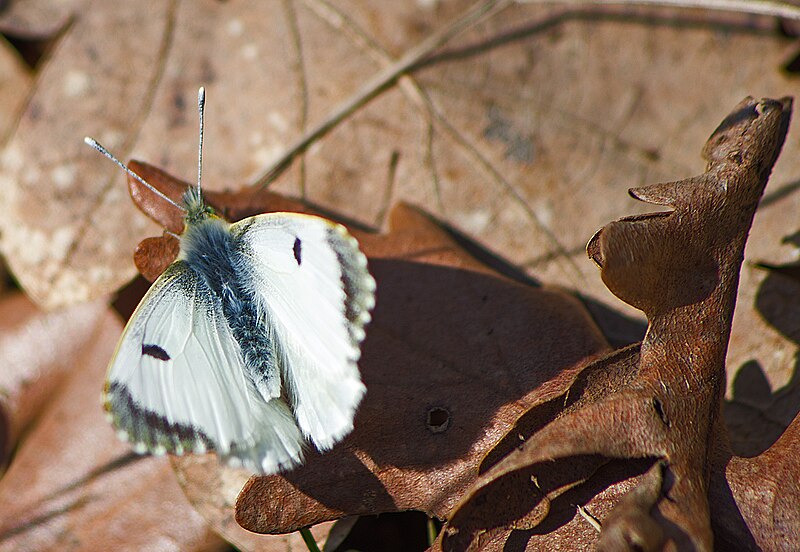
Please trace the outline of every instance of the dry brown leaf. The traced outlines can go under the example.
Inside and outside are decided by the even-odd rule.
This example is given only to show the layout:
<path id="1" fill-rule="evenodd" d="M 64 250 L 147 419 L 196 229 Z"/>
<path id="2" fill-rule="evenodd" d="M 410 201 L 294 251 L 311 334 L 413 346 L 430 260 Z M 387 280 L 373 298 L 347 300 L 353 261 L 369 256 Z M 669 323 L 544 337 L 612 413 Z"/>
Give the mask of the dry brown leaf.
<path id="1" fill-rule="evenodd" d="M 632 346 L 586 368 L 562 399 L 566 409 L 485 474 L 460 502 L 446 528 L 441 544 L 444 550 L 486 549 L 484 532 L 492 536 L 493 549 L 508 549 L 507 543 L 513 540 L 519 549 L 542 547 L 542 540 L 530 542 L 513 532 L 534 529 L 546 519 L 550 504 L 573 485 L 585 485 L 593 470 L 600 470 L 609 458 L 661 458 L 667 463 L 668 481 L 663 500 L 656 502 L 652 522 L 657 522 L 674 549 L 711 550 L 713 540 L 709 507 L 709 478 L 720 443 L 727 439 L 719 417 L 725 374 L 725 358 L 744 247 L 754 212 L 787 132 L 792 100 L 746 100 L 740 103 L 715 131 L 702 152 L 709 165 L 705 174 L 684 181 L 637 188 L 630 193 L 643 201 L 673 207 L 673 212 L 630 217 L 607 225 L 588 243 L 587 251 L 602 269 L 602 279 L 617 296 L 645 312 L 650 323 L 642 347 Z M 782 525 L 784 531 L 757 545 L 779 546 L 800 538 L 800 525 Z M 768 520 L 770 515 L 798 517 L 779 508 L 765 512 L 761 495 L 744 498 Z M 576 473 L 574 462 L 589 464 Z M 597 494 L 605 487 L 595 484 Z"/>
<path id="2" fill-rule="evenodd" d="M 663 494 L 663 475 L 667 466 L 665 462 L 656 462 L 638 484 L 630 492 L 623 496 L 605 518 L 597 545 L 598 552 L 612 552 L 622 550 L 635 550 L 643 552 L 657 552 L 663 549 L 665 542 L 664 531 L 652 516 L 651 512 Z"/>
<path id="3" fill-rule="evenodd" d="M 176 482 L 167 459 L 135 456 L 117 439 L 100 406 L 99 394 L 106 366 L 121 331 L 120 321 L 106 309 L 91 341 L 81 340 L 80 352 L 69 351 L 70 375 L 44 409 L 38 410 L 39 419 L 19 446 L 8 470 L 0 481 L 0 551 L 58 549 L 111 550 L 126 549 L 211 551 L 225 549 L 224 543 L 209 530 L 203 520 L 189 505 Z M 40 342 L 58 344 L 64 328 L 53 324 Z"/>
<path id="4" fill-rule="evenodd" d="M 753 458 L 732 457 L 723 443 L 714 460 L 709 500 L 712 513 L 712 522 L 718 547 L 733 550 L 792 550 L 800 540 L 800 510 L 797 506 L 800 499 L 800 481 L 797 476 L 800 471 L 800 417 L 796 417 L 780 438 L 765 452 Z"/>
<path id="5" fill-rule="evenodd" d="M 97 302 L 78 305 L 50 313 L 43 312 L 21 294 L 6 294 L 0 301 L 0 395 L 0 474 L 18 438 L 41 413 L 75 365 L 75 358 L 94 341 L 102 325 L 107 323 L 106 308 L 104 304 Z"/>
<path id="6" fill-rule="evenodd" d="M 67 0 L 56 2 L 50 0 L 32 0 L 24 2 L 5 2 L 0 13 L 0 28 L 2 32 L 33 39 L 37 38 L 42 39 L 50 38 L 69 23 L 70 16 L 83 1 L 79 0 Z"/>
<path id="7" fill-rule="evenodd" d="M 237 496 L 252 474 L 245 471 L 220 466 L 214 455 L 210 454 L 202 457 L 173 458 L 173 464 L 180 484 L 189 500 L 197 511 L 216 532 L 239 550 L 251 552 L 309 552 L 299 532 L 280 535 L 263 535 L 250 532 L 241 527 L 234 519 L 234 509 Z M 316 525 L 310 529 L 320 549 L 326 542 L 334 523 L 330 522 Z"/>

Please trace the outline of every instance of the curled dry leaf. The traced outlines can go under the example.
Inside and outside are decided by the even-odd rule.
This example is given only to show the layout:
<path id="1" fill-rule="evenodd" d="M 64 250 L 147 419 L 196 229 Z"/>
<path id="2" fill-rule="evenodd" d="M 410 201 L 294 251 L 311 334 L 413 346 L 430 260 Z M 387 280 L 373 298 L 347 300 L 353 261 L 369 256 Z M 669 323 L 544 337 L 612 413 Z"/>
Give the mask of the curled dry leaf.
<path id="1" fill-rule="evenodd" d="M 597 545 L 598 552 L 612 552 L 622 550 L 635 550 L 643 552 L 656 552 L 661 551 L 664 543 L 664 531 L 651 515 L 651 510 L 662 497 L 663 473 L 666 468 L 666 463 L 661 461 L 655 463 L 636 486 L 630 492 L 623 496 L 605 518 Z"/>
<path id="2" fill-rule="evenodd" d="M 72 333 L 59 322 L 58 314 L 32 316 L 26 315 L 19 323 L 21 329 L 4 333 L 25 342 L 25 328 L 33 326 L 37 331 L 37 345 L 28 341 L 30 356 L 35 356 L 45 342 L 64 354 L 70 365 L 57 392 L 50 396 L 45 407 L 37 408 L 37 419 L 19 445 L 8 470 L 0 481 L 0 550 L 111 550 L 126 549 L 211 551 L 225 549 L 226 545 L 209 530 L 204 521 L 185 500 L 166 458 L 138 457 L 117 439 L 100 406 L 100 389 L 106 367 L 122 329 L 118 318 L 109 310 L 81 312 L 76 307 L 59 315 L 71 314 L 74 327 L 89 323 L 75 319 L 79 313 L 93 323 L 92 338 L 64 344 L 65 336 L 80 336 L 80 332 Z"/>
<path id="3" fill-rule="evenodd" d="M 607 343 L 575 297 L 556 291 L 511 281 L 475 259 L 456 243 L 453 237 L 425 215 L 402 204 L 391 211 L 387 234 L 376 234 L 350 227 L 366 254 L 378 285 L 377 303 L 359 364 L 368 392 L 358 412 L 353 433 L 327 454 L 308 452 L 304 466 L 282 476 L 255 477 L 246 484 L 236 504 L 236 520 L 247 529 L 261 533 L 283 533 L 348 515 L 415 509 L 446 518 L 455 501 L 477 476 L 484 455 L 539 396 L 559 394 L 570 379 L 561 375 L 575 371 L 588 357 L 607 351 Z M 176 460 L 187 495 L 209 517 L 216 517 L 215 526 L 225 535 L 228 523 L 208 509 L 225 508 L 227 491 L 208 482 L 236 479 L 236 472 L 199 458 L 187 457 Z M 310 212 L 308 207 L 270 193 L 246 191 L 229 194 L 207 193 L 209 203 L 232 220 L 267 210 L 282 209 Z M 165 266 L 171 259 L 154 259 L 163 249 L 151 248 L 152 266 Z M 179 180 L 162 189 L 171 196 L 186 188 Z M 168 206 L 165 212 L 151 214 L 164 225 L 171 224 Z M 137 163 L 136 169 L 148 179 L 153 169 Z M 141 198 L 138 182 L 129 180 L 134 198 Z"/>
<path id="4" fill-rule="evenodd" d="M 545 545 L 547 538 L 528 532 L 545 522 L 550 504 L 570 487 L 563 480 L 586 484 L 573 465 L 588 458 L 594 470 L 614 459 L 660 459 L 667 463 L 666 499 L 656 501 L 653 516 L 672 547 L 711 551 L 713 538 L 709 504 L 709 479 L 717 449 L 726 438 L 719 416 L 725 377 L 725 358 L 745 242 L 756 206 L 785 138 L 791 109 L 790 99 L 756 101 L 747 97 L 717 128 L 702 151 L 709 165 L 705 174 L 679 182 L 634 189 L 630 193 L 641 200 L 672 207 L 672 212 L 635 216 L 610 224 L 594 235 L 586 250 L 601 268 L 602 279 L 614 294 L 646 313 L 650 325 L 641 346 L 631 346 L 585 368 L 561 399 L 565 409 L 480 478 L 455 509 L 440 545 L 446 550 L 483 549 L 488 536 L 495 550 L 513 541 L 519 550 Z M 785 532 L 758 545 L 789 541 Z M 574 525 L 563 523 L 556 531 L 574 531 Z M 767 513 L 755 496 L 751 507 Z M 795 539 L 800 527 L 789 528 Z M 596 493 L 603 494 L 605 488 L 598 484 Z M 784 511 L 781 518 L 797 516 Z"/>

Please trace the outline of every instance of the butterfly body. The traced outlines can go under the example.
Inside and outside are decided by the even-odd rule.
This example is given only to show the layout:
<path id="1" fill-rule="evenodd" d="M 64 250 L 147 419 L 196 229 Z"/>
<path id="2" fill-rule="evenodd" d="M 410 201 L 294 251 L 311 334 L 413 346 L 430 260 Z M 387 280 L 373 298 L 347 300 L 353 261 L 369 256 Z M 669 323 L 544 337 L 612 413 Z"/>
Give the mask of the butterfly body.
<path id="1" fill-rule="evenodd" d="M 204 285 L 202 293 L 218 297 L 222 312 L 241 351 L 246 370 L 264 399 L 269 400 L 280 396 L 280 380 L 274 352 L 274 338 L 264 331 L 270 321 L 266 319 L 267 313 L 258 294 L 252 288 L 252 274 L 243 251 L 246 247 L 240 235 L 232 233 L 228 222 L 210 213 L 201 200 L 190 196 L 191 189 L 184 201 L 187 206 L 187 227 L 181 238 L 181 248 L 179 259 L 185 263 L 187 269 L 193 271 Z"/>
<path id="2" fill-rule="evenodd" d="M 103 405 L 120 437 L 133 443 L 134 450 L 158 454 L 215 451 L 225 461 L 265 475 L 293 467 L 301 462 L 304 448 L 310 440 L 319 450 L 327 450 L 352 430 L 355 412 L 366 390 L 356 365 L 375 298 L 375 283 L 357 243 L 343 226 L 319 217 L 293 213 L 268 213 L 229 223 L 204 204 L 199 185 L 184 194 L 185 229 L 180 238 L 180 255 L 153 284 L 128 322 L 110 364 Z M 89 144 L 110 156 L 100 145 L 87 138 Z"/>

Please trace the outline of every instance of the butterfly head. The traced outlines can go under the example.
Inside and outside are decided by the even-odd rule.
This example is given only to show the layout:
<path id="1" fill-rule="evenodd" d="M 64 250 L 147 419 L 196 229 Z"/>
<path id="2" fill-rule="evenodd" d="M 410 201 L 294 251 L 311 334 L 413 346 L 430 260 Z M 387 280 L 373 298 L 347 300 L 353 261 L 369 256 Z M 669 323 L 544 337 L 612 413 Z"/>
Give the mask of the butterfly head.
<path id="1" fill-rule="evenodd" d="M 185 211 L 184 219 L 187 226 L 195 225 L 210 217 L 217 217 L 214 209 L 206 204 L 201 190 L 196 187 L 189 187 L 183 195 L 183 203 Z"/>
<path id="2" fill-rule="evenodd" d="M 87 137 L 83 140 L 90 146 L 114 162 L 133 178 L 171 205 L 179 209 L 185 213 L 184 219 L 188 227 L 199 223 L 211 217 L 216 217 L 214 210 L 205 203 L 201 189 L 204 118 L 205 90 L 201 87 L 198 93 L 199 131 L 198 166 L 198 176 L 196 186 L 189 187 L 183 196 L 181 204 L 175 201 L 150 184 L 120 161 L 104 147 L 92 138 Z"/>

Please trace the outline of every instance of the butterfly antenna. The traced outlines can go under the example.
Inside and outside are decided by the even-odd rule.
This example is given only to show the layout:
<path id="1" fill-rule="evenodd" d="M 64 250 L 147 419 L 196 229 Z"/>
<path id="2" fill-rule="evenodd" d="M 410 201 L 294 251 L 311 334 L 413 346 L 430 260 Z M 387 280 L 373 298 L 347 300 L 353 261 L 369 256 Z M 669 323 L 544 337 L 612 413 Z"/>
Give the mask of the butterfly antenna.
<path id="1" fill-rule="evenodd" d="M 198 163 L 197 197 L 201 198 L 202 159 L 203 149 L 204 125 L 204 115 L 205 95 L 205 91 L 204 87 L 200 87 L 198 93 L 199 132 Z"/>
<path id="2" fill-rule="evenodd" d="M 115 163 L 124 170 L 127 174 L 131 176 L 152 192 L 173 206 L 186 213 L 186 208 L 173 200 L 147 182 L 141 177 L 130 169 L 113 155 L 103 146 L 94 139 L 90 137 L 85 137 L 84 142 Z"/>

